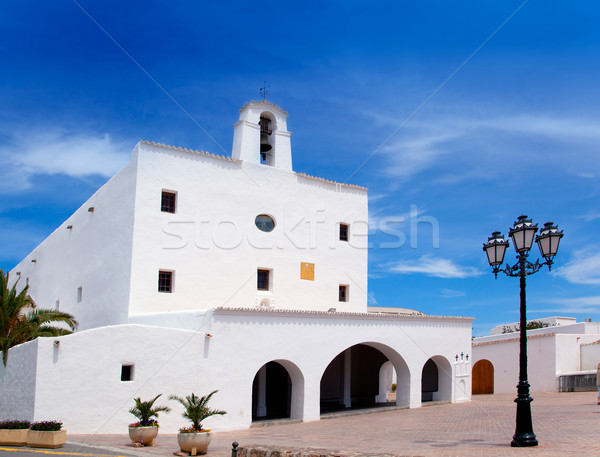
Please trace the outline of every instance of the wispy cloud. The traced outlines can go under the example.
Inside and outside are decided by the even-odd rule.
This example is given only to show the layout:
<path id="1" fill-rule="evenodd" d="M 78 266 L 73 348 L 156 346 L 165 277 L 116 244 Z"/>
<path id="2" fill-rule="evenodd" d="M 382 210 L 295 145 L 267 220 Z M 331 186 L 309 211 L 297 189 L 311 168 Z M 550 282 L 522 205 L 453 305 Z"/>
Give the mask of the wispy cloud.
<path id="1" fill-rule="evenodd" d="M 600 219 L 600 212 L 596 210 L 593 210 L 582 216 L 579 216 L 586 222 L 590 222 L 594 220 Z"/>
<path id="2" fill-rule="evenodd" d="M 568 281 L 575 284 L 600 284 L 600 254 L 598 254 L 598 246 L 595 247 L 591 246 L 583 250 L 575 251 L 571 259 L 567 264 L 561 267 L 557 268 L 553 274 L 556 276 L 562 277 Z"/>
<path id="3" fill-rule="evenodd" d="M 127 162 L 129 146 L 115 141 L 108 135 L 97 135 L 72 132 L 56 129 L 36 132 L 27 134 L 19 133 L 11 135 L 9 141 L 0 145 L 0 191 L 17 191 L 25 189 L 31 186 L 31 176 L 43 174 L 50 175 L 62 174 L 73 177 L 78 178 L 94 175 L 109 177 L 113 175 Z"/>
<path id="4" fill-rule="evenodd" d="M 484 274 L 473 267 L 466 267 L 458 265 L 448 259 L 440 258 L 429 255 L 425 255 L 416 260 L 400 261 L 392 264 L 382 265 L 390 272 L 401 274 L 422 274 L 435 277 L 444 278 L 464 278 L 476 276 Z"/>
<path id="5" fill-rule="evenodd" d="M 440 296 L 443 298 L 454 298 L 463 297 L 467 294 L 463 291 L 443 288 L 441 291 Z"/>
<path id="6" fill-rule="evenodd" d="M 600 296 L 588 296 L 586 297 L 577 297 L 554 299 L 547 300 L 548 303 L 556 304 L 558 306 L 552 306 L 541 309 L 532 309 L 532 311 L 541 312 L 548 312 L 565 314 L 574 313 L 600 313 Z"/>
<path id="7" fill-rule="evenodd" d="M 398 138 L 381 151 L 389 156 L 386 173 L 403 183 L 427 170 L 436 167 L 440 173 L 438 181 L 452 184 L 464 179 L 490 179 L 489 169 L 497 167 L 498 158 L 494 150 L 495 144 L 504 144 L 503 159 L 507 161 L 510 154 L 519 155 L 521 160 L 530 158 L 531 154 L 524 155 L 523 147 L 530 148 L 530 141 L 543 142 L 547 155 L 553 154 L 553 160 L 541 164 L 547 166 L 556 166 L 562 171 L 584 178 L 595 177 L 588 165 L 596 160 L 589 152 L 585 145 L 595 145 L 600 138 L 599 121 L 581 118 L 526 114 L 483 118 L 457 114 L 453 116 L 434 116 L 426 122 L 413 121 L 404 128 Z M 572 159 L 575 154 L 583 159 L 580 164 Z M 382 116 L 375 116 L 374 121 L 383 123 Z M 391 116 L 388 120 L 393 126 L 394 121 Z M 477 154 L 477 160 L 473 160 L 473 154 Z M 494 138 L 494 143 L 490 143 L 490 138 Z M 524 136 L 528 142 L 523 143 Z M 570 152 L 565 154 L 565 148 Z"/>

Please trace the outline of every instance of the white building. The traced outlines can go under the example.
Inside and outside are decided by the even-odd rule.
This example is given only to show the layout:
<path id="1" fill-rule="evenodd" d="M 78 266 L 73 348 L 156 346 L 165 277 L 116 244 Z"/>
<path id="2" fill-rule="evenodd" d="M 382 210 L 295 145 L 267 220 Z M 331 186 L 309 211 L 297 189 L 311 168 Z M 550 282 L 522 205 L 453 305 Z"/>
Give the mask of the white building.
<path id="1" fill-rule="evenodd" d="M 41 307 L 53 306 L 74 315 L 81 323 L 78 333 L 60 338 L 38 339 L 10 350 L 7 368 L 0 367 L 0 418 L 61 419 L 72 433 L 122 433 L 134 417 L 127 413 L 134 396 L 205 394 L 218 388 L 212 406 L 229 412 L 208 420 L 214 430 L 248 428 L 254 420 L 289 417 L 317 421 L 321 413 L 335 409 L 375 405 L 390 389 L 390 364 L 394 369 L 398 385 L 397 406 L 419 407 L 422 401 L 469 401 L 471 388 L 469 360 L 472 318 L 429 316 L 400 309 L 381 314 L 367 309 L 368 212 L 367 189 L 293 172 L 287 113 L 268 101 L 246 103 L 235 126 L 232 158 L 142 141 L 135 146 L 129 163 L 11 271 L 12 276 L 30 284 L 30 294 Z M 179 413 L 160 416 L 162 430 L 173 432 L 183 425 Z"/>
<path id="2" fill-rule="evenodd" d="M 576 322 L 576 318 L 564 317 L 552 317 L 537 320 L 549 326 L 527 331 L 528 377 L 532 392 L 554 392 L 559 390 L 559 378 L 566 376 L 595 376 L 597 363 L 600 363 L 600 322 Z M 473 365 L 473 394 L 486 393 L 515 393 L 519 375 L 519 332 L 513 331 L 519 324 L 513 323 L 499 326 L 491 330 L 491 335 L 474 339 L 472 351 Z"/>

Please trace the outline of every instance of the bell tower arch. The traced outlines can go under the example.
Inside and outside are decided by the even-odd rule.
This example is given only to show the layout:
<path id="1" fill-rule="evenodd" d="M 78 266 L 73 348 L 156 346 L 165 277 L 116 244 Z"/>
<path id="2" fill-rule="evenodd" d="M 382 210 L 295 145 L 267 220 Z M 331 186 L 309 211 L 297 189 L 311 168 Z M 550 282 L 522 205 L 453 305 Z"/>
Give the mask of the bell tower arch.
<path id="1" fill-rule="evenodd" d="M 291 146 L 291 134 L 287 129 L 287 113 L 278 106 L 270 102 L 264 100 L 259 102 L 253 101 L 245 104 L 240 110 L 239 120 L 234 126 L 234 133 L 232 157 L 243 161 L 292 171 Z"/>

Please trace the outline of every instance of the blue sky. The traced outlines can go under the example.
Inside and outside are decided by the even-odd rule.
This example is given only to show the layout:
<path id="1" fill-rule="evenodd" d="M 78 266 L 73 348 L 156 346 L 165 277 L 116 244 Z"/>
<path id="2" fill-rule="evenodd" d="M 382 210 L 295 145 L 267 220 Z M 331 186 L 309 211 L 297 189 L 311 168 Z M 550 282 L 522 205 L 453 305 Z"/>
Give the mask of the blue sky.
<path id="1" fill-rule="evenodd" d="M 352 1 L 248 2 L 65 1 L 4 2 L 0 9 L 0 179 L 0 268 L 10 269 L 127 162 L 131 150 L 139 138 L 229 155 L 239 107 L 258 96 L 264 79 L 270 85 L 268 98 L 290 112 L 294 170 L 369 187 L 373 250 L 369 251 L 370 293 L 375 304 L 419 309 L 428 314 L 475 316 L 474 335 L 485 335 L 493 325 L 518 320 L 518 280 L 506 277 L 492 278 L 481 246 L 494 229 L 506 234 L 518 215 L 527 214 L 541 225 L 551 219 L 566 231 L 551 275 L 545 270 L 527 279 L 529 318 L 561 315 L 600 320 L 600 245 L 596 238 L 600 228 L 600 112 L 600 6 L 588 1 L 432 1 L 356 2 Z M 399 239 L 385 232 L 402 233 L 405 241 L 401 247 L 383 248 Z"/>

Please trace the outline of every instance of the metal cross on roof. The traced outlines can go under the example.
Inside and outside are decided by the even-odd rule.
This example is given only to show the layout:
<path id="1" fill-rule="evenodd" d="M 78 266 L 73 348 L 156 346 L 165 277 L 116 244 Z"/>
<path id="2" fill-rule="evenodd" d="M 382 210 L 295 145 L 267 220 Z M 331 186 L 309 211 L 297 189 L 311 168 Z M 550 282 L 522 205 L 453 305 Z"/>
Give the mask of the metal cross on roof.
<path id="1" fill-rule="evenodd" d="M 264 80 L 264 84 L 262 88 L 260 88 L 260 93 L 264 101 L 265 101 L 268 94 L 269 96 L 268 89 L 270 86 L 271 85 L 266 85 L 266 80 Z"/>

